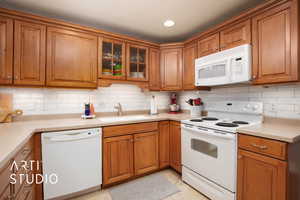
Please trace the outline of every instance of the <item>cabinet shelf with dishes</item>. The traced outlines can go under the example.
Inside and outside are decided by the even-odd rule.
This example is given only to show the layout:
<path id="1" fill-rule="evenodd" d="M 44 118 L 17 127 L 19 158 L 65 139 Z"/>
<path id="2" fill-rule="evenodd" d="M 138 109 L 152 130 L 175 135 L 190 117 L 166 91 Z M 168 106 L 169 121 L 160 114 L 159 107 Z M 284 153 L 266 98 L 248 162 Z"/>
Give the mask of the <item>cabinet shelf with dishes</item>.
<path id="1" fill-rule="evenodd" d="M 128 44 L 127 49 L 127 80 L 138 81 L 148 81 L 148 48 L 146 47 L 140 46 L 138 45 Z"/>
<path id="2" fill-rule="evenodd" d="M 100 36 L 99 41 L 99 68 L 98 72 L 99 74 L 99 78 L 116 79 L 126 80 L 125 67 L 125 42 L 113 39 L 105 38 Z"/>

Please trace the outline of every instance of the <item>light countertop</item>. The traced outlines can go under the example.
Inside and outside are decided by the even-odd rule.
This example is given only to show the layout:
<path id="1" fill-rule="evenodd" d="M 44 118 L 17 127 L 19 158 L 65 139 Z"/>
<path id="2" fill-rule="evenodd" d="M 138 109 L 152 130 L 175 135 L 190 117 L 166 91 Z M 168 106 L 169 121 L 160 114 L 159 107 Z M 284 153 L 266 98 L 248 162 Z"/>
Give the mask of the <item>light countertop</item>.
<path id="1" fill-rule="evenodd" d="M 173 114 L 164 113 L 157 115 L 133 115 L 118 117 L 106 117 L 87 120 L 77 119 L 79 118 L 41 120 L 23 121 L 19 121 L 17 122 L 0 124 L 0 167 L 6 163 L 28 140 L 34 133 L 53 131 L 58 131 L 74 129 L 103 127 L 105 126 L 126 124 L 156 121 L 170 120 L 179 121 L 191 118 L 189 114 L 184 113 L 180 114 Z M 289 143 L 292 143 L 300 141 L 300 120 L 289 120 L 270 118 L 265 120 L 263 124 L 239 128 L 237 132 L 241 133 L 261 137 L 277 140 Z"/>

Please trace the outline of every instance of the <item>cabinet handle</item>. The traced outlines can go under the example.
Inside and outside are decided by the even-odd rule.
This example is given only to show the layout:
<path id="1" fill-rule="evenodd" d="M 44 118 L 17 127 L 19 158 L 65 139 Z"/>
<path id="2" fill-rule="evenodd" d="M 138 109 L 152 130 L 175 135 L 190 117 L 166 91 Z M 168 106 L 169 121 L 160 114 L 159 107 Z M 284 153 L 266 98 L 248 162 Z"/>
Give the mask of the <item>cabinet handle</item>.
<path id="1" fill-rule="evenodd" d="M 26 148 L 22 151 L 22 155 L 25 156 L 29 153 L 30 153 L 31 149 L 30 148 Z"/>
<path id="2" fill-rule="evenodd" d="M 242 155 L 238 155 L 238 159 L 242 159 L 243 158 Z"/>
<path id="3" fill-rule="evenodd" d="M 268 149 L 268 147 L 264 145 L 258 145 L 253 143 L 252 145 L 251 143 L 252 146 L 259 149 L 264 150 Z"/>

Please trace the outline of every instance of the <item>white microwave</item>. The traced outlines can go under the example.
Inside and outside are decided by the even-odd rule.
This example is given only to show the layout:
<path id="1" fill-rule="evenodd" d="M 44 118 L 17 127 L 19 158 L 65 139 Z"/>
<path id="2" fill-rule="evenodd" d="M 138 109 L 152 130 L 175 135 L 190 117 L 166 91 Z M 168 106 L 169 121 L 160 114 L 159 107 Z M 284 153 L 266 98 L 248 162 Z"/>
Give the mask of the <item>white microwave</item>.
<path id="1" fill-rule="evenodd" d="M 202 57 L 195 60 L 195 86 L 212 86 L 232 84 L 237 83 L 246 82 L 250 81 L 251 77 L 251 45 L 247 44 L 240 46 Z"/>

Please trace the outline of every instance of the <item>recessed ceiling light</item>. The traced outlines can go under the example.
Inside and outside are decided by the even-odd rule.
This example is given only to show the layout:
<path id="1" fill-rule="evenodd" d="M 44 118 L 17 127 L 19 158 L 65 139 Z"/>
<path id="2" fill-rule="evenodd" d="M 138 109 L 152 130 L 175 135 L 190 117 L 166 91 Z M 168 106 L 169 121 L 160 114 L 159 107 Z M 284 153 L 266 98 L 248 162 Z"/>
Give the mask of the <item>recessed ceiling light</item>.
<path id="1" fill-rule="evenodd" d="M 163 23 L 165 27 L 171 27 L 175 25 L 175 22 L 172 20 L 167 20 Z"/>

